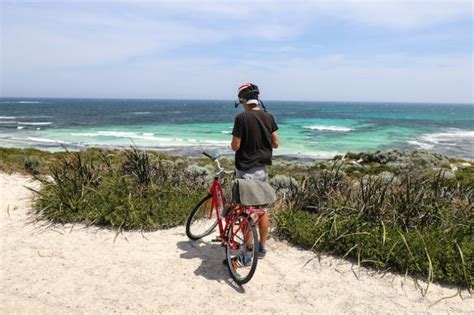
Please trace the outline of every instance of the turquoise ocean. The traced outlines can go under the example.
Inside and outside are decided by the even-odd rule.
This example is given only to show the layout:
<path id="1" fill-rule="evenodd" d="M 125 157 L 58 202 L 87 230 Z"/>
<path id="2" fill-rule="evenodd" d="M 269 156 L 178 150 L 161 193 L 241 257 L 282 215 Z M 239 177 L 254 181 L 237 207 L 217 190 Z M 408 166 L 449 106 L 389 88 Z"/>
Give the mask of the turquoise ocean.
<path id="1" fill-rule="evenodd" d="M 234 108 L 233 101 L 219 100 L 166 100 L 144 99 L 70 99 L 48 98 L 0 98 L 0 147 L 31 147 L 54 151 L 63 150 L 63 145 L 72 150 L 90 147 L 127 147 L 133 144 L 146 149 L 155 149 L 181 154 L 196 155 L 205 150 L 215 154 L 232 154 L 229 146 L 234 118 L 243 108 Z M 268 101 L 264 104 L 274 116 L 279 127 L 281 147 L 274 151 L 274 155 L 302 158 L 331 158 L 338 153 L 394 149 L 423 149 L 462 158 L 474 159 L 474 104 L 391 103 L 379 102 L 312 102 L 290 101 Z"/>

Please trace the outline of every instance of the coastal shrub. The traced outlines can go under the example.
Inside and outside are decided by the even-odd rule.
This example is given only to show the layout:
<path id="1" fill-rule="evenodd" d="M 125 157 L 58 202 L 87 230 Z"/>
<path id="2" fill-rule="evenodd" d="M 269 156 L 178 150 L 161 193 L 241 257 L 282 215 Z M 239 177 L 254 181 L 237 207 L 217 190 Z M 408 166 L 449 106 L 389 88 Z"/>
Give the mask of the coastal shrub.
<path id="1" fill-rule="evenodd" d="M 189 165 L 185 170 L 185 174 L 193 181 L 201 183 L 201 185 L 205 183 L 209 182 L 212 176 L 212 172 L 209 168 L 203 167 L 196 165 L 192 164 L 194 165 Z"/>
<path id="2" fill-rule="evenodd" d="M 162 167 L 158 160 L 155 165 L 147 152 L 133 148 L 122 153 L 121 163 L 114 163 L 115 154 L 107 154 L 101 153 L 94 158 L 81 152 L 69 153 L 63 156 L 54 164 L 50 168 L 49 177 L 37 176 L 43 184 L 41 190 L 37 192 L 35 207 L 38 213 L 43 217 L 53 222 L 62 223 L 72 223 L 77 222 L 100 225 L 108 225 L 118 229 L 147 229 L 166 228 L 183 223 L 192 208 L 203 195 L 203 183 L 195 182 L 182 172 L 175 172 L 174 168 Z"/>
<path id="3" fill-rule="evenodd" d="M 296 244 L 320 252 L 324 252 L 352 258 L 358 263 L 381 270 L 387 269 L 416 276 L 424 280 L 455 284 L 468 288 L 474 284 L 474 236 L 472 226 L 457 225 L 447 230 L 438 229 L 434 226 L 408 231 L 402 231 L 398 226 L 382 223 L 369 223 L 354 216 L 346 217 L 326 214 L 315 215 L 305 211 L 289 210 L 279 212 L 275 217 L 279 234 Z"/>
<path id="4" fill-rule="evenodd" d="M 386 165 L 378 164 L 371 166 L 366 169 L 366 174 L 374 175 L 386 172 L 392 172 L 392 168 Z"/>
<path id="5" fill-rule="evenodd" d="M 151 181 L 154 174 L 152 173 L 156 170 L 150 165 L 150 158 L 146 151 L 141 151 L 136 147 L 134 147 L 130 150 L 125 150 L 125 160 L 122 165 L 122 170 L 124 174 L 129 174 L 137 179 L 138 183 L 143 184 L 149 184 Z"/>
<path id="6" fill-rule="evenodd" d="M 41 162 L 40 158 L 39 158 L 35 156 L 29 156 L 25 159 L 24 163 L 24 167 L 26 171 L 34 175 L 39 174 L 39 170 Z"/>
<path id="7" fill-rule="evenodd" d="M 442 170 L 437 173 L 407 173 L 402 176 L 396 177 L 385 174 L 375 176 L 367 175 L 356 180 L 350 178 L 339 172 L 334 165 L 331 172 L 315 172 L 305 179 L 298 191 L 287 198 L 288 211 L 280 211 L 276 213 L 277 232 L 282 236 L 299 245 L 316 250 L 354 258 L 362 264 L 381 269 L 387 268 L 426 279 L 460 285 L 469 288 L 473 285 L 474 268 L 473 263 L 474 247 L 473 190 L 464 190 L 452 186 Z"/>
<path id="8" fill-rule="evenodd" d="M 286 191 L 286 192 L 293 189 L 297 189 L 299 185 L 297 181 L 292 177 L 290 177 L 282 175 L 276 175 L 269 180 L 269 184 L 273 186 L 277 192 L 282 191 Z"/>
<path id="9" fill-rule="evenodd" d="M 364 153 L 361 152 L 361 153 L 348 152 L 345 156 L 345 158 L 353 160 L 359 160 Z"/>
<path id="10" fill-rule="evenodd" d="M 440 154 L 432 152 L 420 150 L 393 150 L 389 151 L 362 152 L 358 153 L 348 152 L 345 156 L 345 158 L 351 161 L 357 161 L 358 164 L 372 166 L 366 169 L 373 174 L 379 173 L 385 171 L 390 171 L 398 174 L 404 171 L 415 170 L 415 169 L 436 167 L 440 168 L 449 166 L 449 158 Z M 375 164 L 379 164 L 381 167 L 375 167 Z"/>
<path id="11" fill-rule="evenodd" d="M 51 153 L 35 149 L 28 149 L 6 148 L 0 148 L 0 171 L 7 172 L 7 173 L 14 172 L 18 172 L 22 173 L 26 172 L 31 173 L 37 173 L 42 172 L 48 169 L 48 164 L 50 159 L 53 154 Z"/>
<path id="12" fill-rule="evenodd" d="M 459 169 L 455 174 L 455 178 L 450 180 L 450 184 L 453 185 L 459 185 L 460 188 L 464 190 L 474 190 L 474 166 L 469 166 Z"/>

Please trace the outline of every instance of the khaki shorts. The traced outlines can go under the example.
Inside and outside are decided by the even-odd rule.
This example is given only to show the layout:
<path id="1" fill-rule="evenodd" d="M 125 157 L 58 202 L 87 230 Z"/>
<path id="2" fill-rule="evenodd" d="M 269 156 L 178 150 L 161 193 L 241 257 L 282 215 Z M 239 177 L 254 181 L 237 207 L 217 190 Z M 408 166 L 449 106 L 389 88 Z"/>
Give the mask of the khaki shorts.
<path id="1" fill-rule="evenodd" d="M 257 166 L 245 171 L 237 170 L 236 171 L 236 178 L 242 179 L 259 180 L 257 181 L 267 182 L 268 178 L 268 173 L 267 169 L 263 166 Z"/>

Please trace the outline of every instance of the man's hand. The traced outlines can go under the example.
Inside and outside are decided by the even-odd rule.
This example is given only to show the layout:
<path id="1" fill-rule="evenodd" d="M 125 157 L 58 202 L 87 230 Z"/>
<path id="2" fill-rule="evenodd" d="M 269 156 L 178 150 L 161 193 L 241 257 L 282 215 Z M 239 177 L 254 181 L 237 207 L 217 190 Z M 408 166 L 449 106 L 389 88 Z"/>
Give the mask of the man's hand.
<path id="1" fill-rule="evenodd" d="M 240 147 L 241 142 L 241 138 L 239 138 L 235 136 L 233 136 L 231 144 L 231 147 L 234 152 L 236 152 Z"/>
<path id="2" fill-rule="evenodd" d="M 277 131 L 274 131 L 272 134 L 272 148 L 276 149 L 277 147 L 278 149 L 279 143 L 279 137 Z M 239 147 L 240 145 L 240 140 L 239 142 Z"/>

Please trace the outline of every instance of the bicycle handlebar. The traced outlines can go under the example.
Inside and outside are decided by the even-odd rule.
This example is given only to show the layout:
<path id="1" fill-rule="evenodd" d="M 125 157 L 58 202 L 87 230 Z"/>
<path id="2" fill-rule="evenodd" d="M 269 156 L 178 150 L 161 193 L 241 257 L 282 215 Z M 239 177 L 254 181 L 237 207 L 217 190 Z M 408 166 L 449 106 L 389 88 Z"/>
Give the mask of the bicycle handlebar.
<path id="1" fill-rule="evenodd" d="M 201 153 L 204 155 L 215 162 L 216 163 L 219 170 L 217 174 L 216 172 L 216 176 L 219 176 L 223 174 L 235 174 L 235 171 L 233 170 L 225 170 L 220 164 L 219 160 L 215 157 L 204 151 Z"/>

